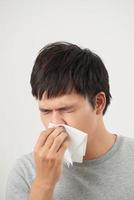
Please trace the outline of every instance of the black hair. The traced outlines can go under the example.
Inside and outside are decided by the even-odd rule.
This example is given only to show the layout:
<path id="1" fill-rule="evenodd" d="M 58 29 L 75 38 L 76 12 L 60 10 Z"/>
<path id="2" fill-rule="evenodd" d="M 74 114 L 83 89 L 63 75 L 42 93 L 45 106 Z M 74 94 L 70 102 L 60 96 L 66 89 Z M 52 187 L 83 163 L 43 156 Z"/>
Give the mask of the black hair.
<path id="1" fill-rule="evenodd" d="M 110 102 L 111 97 L 109 83 L 109 78 L 108 73 L 100 57 L 89 49 L 81 48 L 74 44 L 66 42 L 56 42 L 47 45 L 41 49 L 35 61 L 31 75 L 31 79 L 30 81 L 32 89 L 32 93 L 37 99 L 41 100 L 43 93 L 46 92 L 47 98 L 51 98 L 63 95 L 72 91 L 74 88 L 76 92 L 84 97 L 87 97 L 94 109 L 95 103 L 95 97 L 99 92 L 104 91 L 106 98 L 106 105 L 103 112 L 104 115 Z"/>

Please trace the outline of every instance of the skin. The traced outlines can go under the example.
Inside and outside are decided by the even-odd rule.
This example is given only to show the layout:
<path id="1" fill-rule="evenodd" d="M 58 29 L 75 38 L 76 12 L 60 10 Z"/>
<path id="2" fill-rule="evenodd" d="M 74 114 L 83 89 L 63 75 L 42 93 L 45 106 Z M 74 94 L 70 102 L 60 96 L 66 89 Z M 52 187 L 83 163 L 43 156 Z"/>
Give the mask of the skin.
<path id="1" fill-rule="evenodd" d="M 73 91 L 71 94 L 67 94 L 60 97 L 58 97 L 51 99 L 47 99 L 45 93 L 43 96 L 42 100 L 37 102 L 39 106 L 40 112 L 40 114 L 43 125 L 47 128 L 50 121 L 51 122 L 56 124 L 63 123 L 70 126 L 71 126 L 80 130 L 83 131 L 88 134 L 88 142 L 86 154 L 84 158 L 84 159 L 88 160 L 90 159 L 94 159 L 102 155 L 108 151 L 111 147 L 115 141 L 116 137 L 116 136 L 109 132 L 106 128 L 104 124 L 103 117 L 103 111 L 105 107 L 106 103 L 106 99 L 105 95 L 102 91 L 96 95 L 96 104 L 94 109 L 87 99 Z M 60 109 L 63 108 L 65 109 Z"/>
<path id="2" fill-rule="evenodd" d="M 51 200 L 54 188 L 59 179 L 62 172 L 62 163 L 65 151 L 69 144 L 69 139 L 68 134 L 64 128 L 65 127 L 49 128 L 48 127 L 49 122 L 56 124 L 62 123 L 73 127 L 83 131 L 88 134 L 88 141 L 85 155 L 83 159 L 88 160 L 95 159 L 101 156 L 107 152 L 112 146 L 115 142 L 116 138 L 116 135 L 109 132 L 105 127 L 103 120 L 103 111 L 105 107 L 106 103 L 106 99 L 105 95 L 102 91 L 96 95 L 96 103 L 94 109 L 87 99 L 82 96 L 78 94 L 73 90 L 70 94 L 66 94 L 59 97 L 47 99 L 46 95 L 44 92 L 42 99 L 38 100 L 38 104 L 40 112 L 41 119 L 45 129 L 40 136 L 36 144 L 34 149 L 34 153 L 36 165 L 36 176 L 32 186 L 31 192 L 29 196 L 29 200 L 35 200 L 33 199 L 44 200 Z"/>

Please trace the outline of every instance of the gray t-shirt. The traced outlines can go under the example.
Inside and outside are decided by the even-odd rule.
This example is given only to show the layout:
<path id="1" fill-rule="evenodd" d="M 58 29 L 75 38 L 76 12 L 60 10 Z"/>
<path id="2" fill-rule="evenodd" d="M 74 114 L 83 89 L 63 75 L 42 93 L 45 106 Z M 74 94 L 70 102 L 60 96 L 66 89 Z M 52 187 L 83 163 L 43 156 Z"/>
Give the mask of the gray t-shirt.
<path id="1" fill-rule="evenodd" d="M 116 142 L 108 152 L 97 159 L 91 160 L 87 160 L 82 163 L 74 163 L 74 165 L 69 167 L 65 164 L 63 164 L 63 171 L 58 183 L 56 185 L 53 196 L 53 200 L 120 200 L 130 200 L 134 199 L 134 139 L 122 136 L 117 136 Z M 27 200 L 33 180 L 35 176 L 35 165 L 34 161 L 33 152 L 17 160 L 17 162 L 10 174 L 7 183 L 6 200 Z"/>

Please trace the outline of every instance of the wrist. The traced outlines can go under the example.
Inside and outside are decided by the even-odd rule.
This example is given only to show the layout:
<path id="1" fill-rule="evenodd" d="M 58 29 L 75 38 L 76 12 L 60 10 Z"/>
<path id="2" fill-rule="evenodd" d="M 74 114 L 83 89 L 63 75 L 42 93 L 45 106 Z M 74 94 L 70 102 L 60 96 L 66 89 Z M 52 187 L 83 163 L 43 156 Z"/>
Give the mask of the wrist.
<path id="1" fill-rule="evenodd" d="M 39 189 L 39 188 L 42 189 L 44 190 L 42 191 L 46 191 L 51 193 L 52 191 L 53 193 L 54 187 L 52 184 L 48 183 L 45 182 L 40 180 L 37 178 L 35 178 L 33 184 L 33 186 Z"/>
<path id="2" fill-rule="evenodd" d="M 36 199 L 40 200 L 44 200 L 44 199 L 48 200 L 52 200 L 53 196 L 53 188 L 47 185 L 43 184 L 39 181 L 35 179 L 33 182 L 31 190 L 29 194 L 29 196 L 28 200 L 38 200 Z"/>

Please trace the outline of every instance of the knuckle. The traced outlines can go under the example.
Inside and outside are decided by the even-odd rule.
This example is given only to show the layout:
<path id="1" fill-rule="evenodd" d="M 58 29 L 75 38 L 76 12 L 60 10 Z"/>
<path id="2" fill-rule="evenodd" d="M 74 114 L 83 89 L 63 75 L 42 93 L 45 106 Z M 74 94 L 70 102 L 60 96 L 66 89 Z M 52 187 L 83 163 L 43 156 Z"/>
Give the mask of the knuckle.
<path id="1" fill-rule="evenodd" d="M 45 158 L 45 160 L 50 161 L 55 161 L 57 159 L 53 156 L 55 155 L 47 155 Z"/>
<path id="2" fill-rule="evenodd" d="M 41 160 L 45 158 L 44 154 L 41 152 L 40 153 L 39 151 L 38 156 Z"/>
<path id="3" fill-rule="evenodd" d="M 38 155 L 39 160 L 44 161 L 45 160 L 47 156 L 47 152 L 43 150 L 41 150 L 39 151 L 37 157 Z"/>

